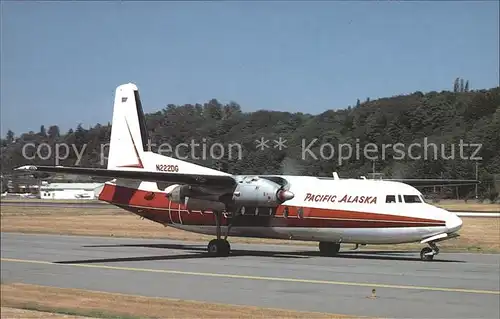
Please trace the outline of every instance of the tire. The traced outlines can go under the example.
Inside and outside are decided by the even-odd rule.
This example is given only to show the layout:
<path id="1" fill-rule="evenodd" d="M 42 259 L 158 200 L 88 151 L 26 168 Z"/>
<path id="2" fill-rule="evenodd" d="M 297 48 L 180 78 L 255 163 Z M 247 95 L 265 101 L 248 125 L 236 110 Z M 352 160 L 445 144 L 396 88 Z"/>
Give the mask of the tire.
<path id="1" fill-rule="evenodd" d="M 340 250 L 340 244 L 339 244 L 332 242 L 319 242 L 319 249 L 322 256 L 327 256 L 329 257 L 336 256 Z"/>
<path id="2" fill-rule="evenodd" d="M 433 260 L 434 255 L 425 255 L 434 251 L 429 247 L 426 247 L 421 250 L 420 255 L 422 261 L 429 261 Z"/>
<path id="3" fill-rule="evenodd" d="M 218 240 L 216 239 L 212 239 L 208 244 L 207 249 L 209 254 L 213 256 L 228 256 L 230 251 L 230 245 L 228 241 L 222 239 Z"/>

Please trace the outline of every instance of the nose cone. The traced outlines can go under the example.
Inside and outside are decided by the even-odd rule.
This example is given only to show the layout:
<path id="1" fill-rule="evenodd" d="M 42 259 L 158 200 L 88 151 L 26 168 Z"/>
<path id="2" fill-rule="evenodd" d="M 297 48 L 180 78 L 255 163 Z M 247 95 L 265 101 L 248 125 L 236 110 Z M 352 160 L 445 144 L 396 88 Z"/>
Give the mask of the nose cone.
<path id="1" fill-rule="evenodd" d="M 463 222 L 460 217 L 453 213 L 450 213 L 450 216 L 447 218 L 446 223 L 446 228 L 447 228 L 449 232 L 455 232 L 459 230 L 462 226 Z"/>

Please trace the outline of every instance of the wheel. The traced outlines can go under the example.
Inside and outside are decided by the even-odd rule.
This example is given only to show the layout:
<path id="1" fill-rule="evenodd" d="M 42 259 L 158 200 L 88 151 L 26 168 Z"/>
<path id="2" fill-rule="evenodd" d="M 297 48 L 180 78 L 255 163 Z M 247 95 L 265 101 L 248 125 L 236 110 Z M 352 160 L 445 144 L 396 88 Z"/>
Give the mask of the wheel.
<path id="1" fill-rule="evenodd" d="M 208 252 L 210 255 L 217 256 L 228 256 L 230 251 L 230 245 L 228 241 L 223 239 L 212 239 L 208 244 Z"/>
<path id="2" fill-rule="evenodd" d="M 221 239 L 222 242 L 224 247 L 224 251 L 227 251 L 226 255 L 229 255 L 230 251 L 230 244 L 227 240 Z"/>
<path id="3" fill-rule="evenodd" d="M 220 239 L 212 239 L 208 244 L 208 252 L 210 255 L 217 256 L 226 256 L 229 254 L 229 250 L 230 250 L 229 244 L 226 240 Z"/>
<path id="4" fill-rule="evenodd" d="M 421 260 L 425 261 L 429 261 L 433 260 L 434 255 L 433 251 L 430 247 L 426 247 L 422 249 L 420 254 Z"/>
<path id="5" fill-rule="evenodd" d="M 333 256 L 337 255 L 340 249 L 340 244 L 339 244 L 332 242 L 319 242 L 319 248 L 321 255 L 326 256 Z"/>

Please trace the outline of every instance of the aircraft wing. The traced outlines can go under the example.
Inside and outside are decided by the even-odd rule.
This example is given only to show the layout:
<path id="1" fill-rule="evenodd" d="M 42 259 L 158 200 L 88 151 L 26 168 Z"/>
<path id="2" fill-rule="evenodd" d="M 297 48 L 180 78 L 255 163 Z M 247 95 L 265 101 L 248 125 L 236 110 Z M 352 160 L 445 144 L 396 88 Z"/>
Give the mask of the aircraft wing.
<path id="1" fill-rule="evenodd" d="M 207 186 L 215 188 L 229 188 L 233 189 L 237 184 L 236 180 L 230 175 L 205 175 L 177 173 L 170 173 L 139 170 L 119 170 L 96 168 L 73 167 L 55 166 L 47 166 L 28 165 L 19 167 L 13 170 L 33 173 L 40 172 L 53 173 L 57 173 L 92 176 L 99 177 L 107 177 L 111 179 L 118 178 L 157 182 L 167 182 L 200 186 Z"/>
<path id="2" fill-rule="evenodd" d="M 422 187 L 443 186 L 450 186 L 473 185 L 481 183 L 477 180 L 472 180 L 450 179 L 382 179 L 388 181 L 392 181 L 405 183 L 415 187 Z"/>

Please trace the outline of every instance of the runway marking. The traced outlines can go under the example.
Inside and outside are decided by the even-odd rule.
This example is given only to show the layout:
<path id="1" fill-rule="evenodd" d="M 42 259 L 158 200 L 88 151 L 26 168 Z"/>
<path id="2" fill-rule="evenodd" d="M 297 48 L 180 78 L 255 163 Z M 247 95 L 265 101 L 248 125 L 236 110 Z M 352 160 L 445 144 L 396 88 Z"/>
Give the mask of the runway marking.
<path id="1" fill-rule="evenodd" d="M 387 288 L 413 290 L 421 290 L 447 292 L 467 293 L 478 294 L 491 294 L 500 295 L 500 291 L 492 290 L 483 290 L 469 289 L 453 288 L 435 287 L 400 285 L 369 283 L 344 282 L 340 281 L 317 280 L 307 279 L 276 277 L 269 277 L 245 275 L 211 273 L 180 271 L 164 269 L 156 269 L 140 268 L 116 266 L 85 264 L 61 264 L 52 262 L 35 260 L 30 260 L 7 258 L 0 258 L 1 262 L 12 262 L 38 264 L 61 266 L 66 266 L 103 269 L 118 270 L 155 273 L 174 274 L 199 276 L 210 277 L 217 277 L 241 279 L 289 282 L 336 285 L 365 287 L 372 288 Z"/>

